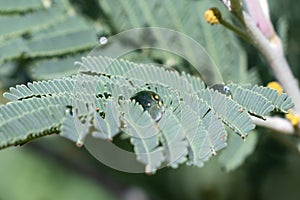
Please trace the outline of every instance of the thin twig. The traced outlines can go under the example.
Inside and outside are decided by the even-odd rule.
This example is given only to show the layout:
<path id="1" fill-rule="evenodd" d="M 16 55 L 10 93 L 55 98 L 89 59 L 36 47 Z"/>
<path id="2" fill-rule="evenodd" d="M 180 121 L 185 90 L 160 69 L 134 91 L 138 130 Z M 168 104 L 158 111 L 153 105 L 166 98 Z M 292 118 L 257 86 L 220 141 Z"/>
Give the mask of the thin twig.
<path id="1" fill-rule="evenodd" d="M 252 121 L 258 126 L 260 126 L 268 128 L 281 133 L 285 134 L 290 135 L 294 134 L 295 130 L 292 124 L 286 119 L 278 117 L 271 117 L 267 116 L 266 119 L 267 120 L 263 120 L 255 117 L 252 117 Z"/>

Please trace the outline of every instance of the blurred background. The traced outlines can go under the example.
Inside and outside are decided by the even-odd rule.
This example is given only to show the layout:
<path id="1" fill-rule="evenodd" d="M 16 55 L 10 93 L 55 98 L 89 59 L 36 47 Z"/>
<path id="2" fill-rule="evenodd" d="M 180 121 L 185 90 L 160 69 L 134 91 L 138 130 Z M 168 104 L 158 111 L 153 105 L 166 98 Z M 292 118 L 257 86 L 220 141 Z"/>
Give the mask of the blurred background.
<path id="1" fill-rule="evenodd" d="M 298 137 L 274 132 L 270 130 L 257 127 L 244 142 L 229 130 L 228 147 L 211 159 L 201 168 L 180 165 L 178 169 L 164 168 L 153 175 L 124 173 L 105 166 L 92 157 L 85 148 L 77 148 L 74 143 L 58 136 L 50 136 L 39 139 L 19 147 L 14 147 L 0 151 L 0 200 L 7 200 L 106 199 L 144 200 L 157 199 L 203 199 L 207 200 L 230 199 L 276 199 L 300 200 L 300 154 L 300 141 Z M 132 28 L 153 26 L 173 29 L 186 34 L 203 45 L 219 68 L 225 81 L 266 85 L 269 81 L 274 81 L 274 77 L 267 64 L 256 50 L 220 25 L 211 26 L 204 21 L 204 11 L 212 7 L 218 7 L 226 20 L 236 22 L 219 0 L 154 0 L 150 1 L 122 0 L 0 0 L 0 93 L 4 92 L 11 86 L 31 81 L 51 79 L 75 74 L 78 70 L 72 63 L 89 53 L 97 44 L 101 36 L 107 37 Z M 286 0 L 288 1 L 269 1 L 271 18 L 276 30 L 283 41 L 287 58 L 296 77 L 299 77 L 300 52 L 300 16 L 297 12 L 300 5 L 298 1 Z M 172 54 L 153 50 L 132 52 L 125 57 L 131 61 L 158 63 L 197 75 L 188 62 Z M 7 102 L 0 96 L 0 104 Z"/>

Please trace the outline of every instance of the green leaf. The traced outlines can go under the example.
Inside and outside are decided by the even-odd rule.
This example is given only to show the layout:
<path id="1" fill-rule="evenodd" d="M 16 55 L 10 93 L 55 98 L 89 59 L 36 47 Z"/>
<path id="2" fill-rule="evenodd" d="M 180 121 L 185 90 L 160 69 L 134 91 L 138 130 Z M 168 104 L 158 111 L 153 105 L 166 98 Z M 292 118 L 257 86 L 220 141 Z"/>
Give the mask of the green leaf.
<path id="1" fill-rule="evenodd" d="M 46 106 L 35 110 L 29 113 L 24 113 L 16 117 L 9 119 L 5 118 L 5 123 L 2 122 L 0 125 L 0 149 L 10 146 L 15 145 L 21 144 L 35 138 L 47 135 L 59 133 L 58 127 L 63 116 L 62 107 L 60 106 L 52 106 L 54 105 L 46 107 Z M 4 113 L 4 115 L 9 115 L 9 113 Z"/>
<path id="2" fill-rule="evenodd" d="M 82 122 L 77 118 L 73 117 L 69 112 L 64 119 L 62 121 L 60 136 L 64 137 L 73 142 L 78 142 L 79 138 L 78 130 L 76 128 L 76 123 L 77 125 Z"/>
<path id="3" fill-rule="evenodd" d="M 12 87 L 10 88 L 10 92 L 4 93 L 3 96 L 10 100 L 15 101 L 19 100 L 33 97 L 38 96 L 36 97 L 42 96 L 46 96 L 54 94 L 58 94 L 67 92 L 68 93 L 72 93 L 74 89 L 74 83 L 76 79 L 75 80 L 71 78 L 64 78 L 62 79 L 56 79 L 49 81 L 42 81 L 38 82 L 28 83 L 27 86 L 23 84 L 19 85 L 14 88 Z"/>
<path id="4" fill-rule="evenodd" d="M 186 161 L 186 156 L 188 152 L 187 150 L 188 146 L 188 142 L 186 141 L 184 128 L 183 127 L 181 123 L 178 119 L 174 114 L 174 113 L 169 110 L 166 110 L 161 120 L 159 121 L 158 126 L 162 133 L 161 137 L 161 141 L 163 145 L 168 165 L 174 168 L 178 168 L 178 164 L 180 164 Z"/>
<path id="5" fill-rule="evenodd" d="M 196 157 L 189 155 L 189 160 L 188 164 L 193 164 L 198 166 L 202 166 L 204 161 L 208 160 L 212 155 L 216 155 L 218 151 L 226 147 L 226 142 L 227 134 L 221 120 L 211 112 L 211 110 L 207 103 L 200 99 L 199 99 L 197 95 L 193 94 L 186 94 L 183 98 L 184 102 L 193 110 L 186 112 L 187 116 L 183 118 L 185 121 L 189 121 L 193 116 L 189 116 L 188 113 L 194 114 L 192 113 L 195 112 L 199 115 L 200 119 L 196 121 L 194 120 L 193 124 L 198 121 L 198 125 L 197 129 L 201 132 L 203 131 L 205 133 L 194 135 L 194 143 L 200 143 L 197 145 L 201 145 L 201 149 L 196 145 L 195 150 L 200 152 L 196 156 Z M 187 132 L 188 135 L 193 134 L 193 132 L 191 133 Z M 192 148 L 192 143 L 190 148 Z"/>
<path id="6" fill-rule="evenodd" d="M 124 132 L 131 136 L 130 142 L 134 145 L 134 151 L 137 155 L 137 160 L 141 162 L 146 165 L 145 170 L 146 173 L 154 173 L 156 170 L 162 163 L 165 159 L 163 152 L 161 147 L 158 147 L 159 143 L 158 136 L 158 131 L 155 126 L 155 122 L 151 117 L 149 113 L 143 111 L 142 107 L 134 102 L 128 101 L 123 101 L 121 105 L 121 109 L 122 109 L 124 113 L 123 120 L 125 124 Z"/>
<path id="7" fill-rule="evenodd" d="M 293 107 L 294 105 L 290 97 L 288 97 L 286 93 L 280 94 L 279 95 L 278 91 L 267 87 L 264 87 L 255 85 L 245 84 L 247 85 L 243 85 L 239 86 L 242 87 L 246 89 L 249 89 L 257 93 L 262 95 L 266 98 L 272 103 L 276 110 L 281 111 L 279 112 L 287 113 L 287 110 Z M 229 85 L 230 87 L 232 86 L 230 85 Z"/>
<path id="8" fill-rule="evenodd" d="M 36 80 L 42 80 L 60 78 L 76 74 L 77 73 L 79 69 L 78 67 L 72 64 L 83 56 L 87 54 L 86 50 L 84 53 L 80 53 L 73 55 L 60 58 L 45 59 L 34 62 L 34 64 L 30 66 L 31 77 L 35 79 Z"/>
<path id="9" fill-rule="evenodd" d="M 59 35 L 68 34 L 72 32 L 88 29 L 92 27 L 85 21 L 83 17 L 76 15 L 72 16 L 68 16 L 64 18 L 56 23 L 51 25 L 46 29 L 42 29 L 38 31 L 32 32 L 31 37 L 32 38 L 36 39 L 40 38 L 44 38 L 51 37 Z"/>
<path id="10" fill-rule="evenodd" d="M 36 30 L 40 30 L 46 28 L 55 23 L 59 20 L 61 20 L 63 15 L 62 16 L 61 10 L 54 8 L 50 8 L 48 9 L 39 10 L 32 12 L 27 13 L 21 15 L 21 14 L 2 16 L 0 18 L 0 41 L 8 37 L 18 36 L 25 33 L 31 32 Z"/>
<path id="11" fill-rule="evenodd" d="M 231 84 L 230 86 L 230 90 L 232 98 L 251 113 L 256 114 L 254 115 L 264 116 L 268 113 L 275 109 L 271 102 L 267 98 L 260 94 L 256 92 L 239 86 L 235 84 Z"/>
<path id="12" fill-rule="evenodd" d="M 205 89 L 205 85 L 203 81 L 198 77 L 192 76 L 189 74 L 182 72 L 181 76 L 185 78 L 192 86 L 194 91 L 198 91 L 204 89 Z"/>
<path id="13" fill-rule="evenodd" d="M 226 96 L 216 91 L 212 90 L 203 90 L 198 93 L 199 98 L 200 98 L 204 99 L 213 110 L 219 118 L 220 117 L 223 121 L 223 122 L 243 138 L 245 138 L 248 134 L 248 132 L 255 128 L 255 126 L 252 121 L 248 113 L 242 110 L 241 109 L 240 105 L 235 102 Z"/>
<path id="14" fill-rule="evenodd" d="M 89 29 L 76 31 L 65 34 L 44 38 L 40 38 L 34 39 L 26 43 L 28 47 L 29 51 L 25 54 L 30 57 L 51 56 L 65 54 L 72 52 L 89 49 L 97 44 L 96 31 L 92 28 Z"/>
<path id="15" fill-rule="evenodd" d="M 247 82 L 245 79 L 247 72 L 246 53 L 240 46 L 233 33 L 221 26 L 212 26 L 206 22 L 203 16 L 207 8 L 214 7 L 218 7 L 221 11 L 224 18 L 229 18 L 229 12 L 217 1 L 211 1 L 207 0 L 197 1 L 166 0 L 162 1 L 158 0 L 148 1 L 136 1 L 124 0 L 121 2 L 117 0 L 99 0 L 98 2 L 110 19 L 113 27 L 117 27 L 119 32 L 134 28 L 149 27 L 163 27 L 184 33 L 191 37 L 201 44 L 211 57 L 213 61 L 218 67 L 220 72 L 209 69 L 210 73 L 206 74 L 205 70 L 200 70 L 205 80 L 208 85 L 212 85 L 221 81 L 219 75 L 221 71 L 224 79 L 232 80 L 238 82 Z M 196 62 L 201 62 L 199 55 L 193 55 L 194 50 L 188 45 L 183 45 L 184 51 L 188 54 L 190 54 Z M 172 44 L 167 44 L 163 35 L 159 36 L 159 34 L 154 36 L 158 44 L 167 46 L 174 45 Z M 184 65 L 181 69 L 184 70 Z"/>
<path id="16" fill-rule="evenodd" d="M 270 91 L 274 94 L 273 90 L 267 88 L 258 90 L 255 86 L 232 85 L 232 99 L 218 91 L 205 88 L 202 80 L 184 73 L 180 76 L 179 72 L 169 71 L 164 68 L 149 64 L 138 64 L 123 60 L 117 60 L 105 57 L 89 57 L 83 59 L 82 63 L 77 62 L 81 68 L 79 74 L 69 77 L 45 81 L 40 81 L 12 87 L 4 96 L 13 101 L 0 107 L 0 148 L 16 145 L 29 141 L 33 138 L 55 133 L 74 141 L 78 146 L 82 146 L 87 136 L 91 135 L 97 138 L 112 140 L 119 131 L 125 132 L 129 137 L 138 161 L 145 165 L 145 171 L 152 174 L 160 167 L 165 165 L 175 168 L 180 164 L 186 162 L 190 165 L 202 166 L 212 155 L 216 155 L 218 151 L 226 147 L 226 136 L 225 125 L 227 125 L 244 139 L 255 126 L 248 113 L 253 110 L 259 114 L 264 114 L 279 105 L 284 108 L 290 104 L 289 99 L 284 95 L 276 94 L 276 98 L 264 91 Z M 157 123 L 152 119 L 150 114 L 141 106 L 129 100 L 134 94 L 144 90 L 150 90 L 160 95 L 165 108 L 165 112 Z M 246 101 L 241 99 L 240 95 L 245 95 Z M 258 98 L 263 104 L 256 103 Z M 283 102 L 278 100 L 279 95 L 279 99 L 284 98 Z"/>
<path id="17" fill-rule="evenodd" d="M 15 38 L 15 39 L 8 40 L 8 41 L 1 44 L 0 47 L 0 64 L 2 68 L 4 62 L 8 60 L 10 60 L 18 58 L 23 54 L 28 51 L 29 51 L 28 47 L 23 39 L 19 38 Z"/>
<path id="18" fill-rule="evenodd" d="M 43 2 L 40 0 L 2 0 L 1 2 L 0 13 L 5 13 L 20 12 L 24 12 L 33 10 L 42 9 L 43 7 Z"/>
<path id="19" fill-rule="evenodd" d="M 142 80 L 145 82 L 155 82 L 158 80 L 163 84 L 171 86 L 175 89 L 179 91 L 192 91 L 192 88 L 188 81 L 185 78 L 181 77 L 177 71 L 167 71 L 163 68 L 155 66 L 150 64 L 138 65 L 138 64 L 121 59 L 119 60 L 106 57 L 98 56 L 100 57 L 87 57 L 82 59 L 82 62 L 76 62 L 77 65 L 79 65 L 82 72 L 87 71 L 96 72 L 100 74 L 106 74 L 123 76 L 128 78 Z"/>
<path id="20" fill-rule="evenodd" d="M 118 110 L 120 109 L 118 105 L 112 99 L 108 99 L 107 104 L 103 110 L 102 111 L 100 107 L 99 110 L 105 113 L 105 118 L 102 118 L 96 111 L 94 114 L 94 128 L 96 129 L 92 134 L 94 137 L 104 139 L 112 140 L 113 137 L 120 132 L 119 126 L 120 127 L 121 127 L 120 120 L 120 114 Z"/>
<path id="21" fill-rule="evenodd" d="M 186 104 L 181 104 L 180 109 L 176 109 L 175 113 L 177 117 L 181 122 L 183 128 L 185 132 L 185 136 L 188 143 L 188 162 L 186 162 L 190 165 L 203 166 L 203 161 L 201 156 L 200 158 L 200 153 L 203 149 L 203 147 L 206 142 L 203 137 L 204 136 L 208 135 L 208 134 L 203 125 L 198 113 L 195 112 L 190 106 Z M 209 153 L 210 149 L 209 150 L 205 149 L 205 151 Z"/>

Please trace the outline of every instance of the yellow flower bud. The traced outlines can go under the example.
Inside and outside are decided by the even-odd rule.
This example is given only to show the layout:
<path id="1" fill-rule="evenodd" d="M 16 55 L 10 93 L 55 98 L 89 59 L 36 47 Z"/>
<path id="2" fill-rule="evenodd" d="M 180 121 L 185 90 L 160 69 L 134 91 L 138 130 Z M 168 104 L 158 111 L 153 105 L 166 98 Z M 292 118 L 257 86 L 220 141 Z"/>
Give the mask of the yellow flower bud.
<path id="1" fill-rule="evenodd" d="M 269 88 L 277 90 L 279 94 L 282 94 L 283 93 L 283 89 L 279 83 L 275 81 L 271 82 L 270 81 L 267 85 L 268 88 L 269 86 Z"/>
<path id="2" fill-rule="evenodd" d="M 288 119 L 293 126 L 295 126 L 299 124 L 299 121 L 300 119 L 298 115 L 294 115 L 290 109 L 288 112 L 289 113 L 285 115 L 286 119 Z"/>
<path id="3" fill-rule="evenodd" d="M 214 25 L 220 23 L 221 18 L 221 14 L 219 10 L 217 9 L 219 8 L 211 8 L 207 10 L 204 15 L 205 19 L 209 24 Z"/>

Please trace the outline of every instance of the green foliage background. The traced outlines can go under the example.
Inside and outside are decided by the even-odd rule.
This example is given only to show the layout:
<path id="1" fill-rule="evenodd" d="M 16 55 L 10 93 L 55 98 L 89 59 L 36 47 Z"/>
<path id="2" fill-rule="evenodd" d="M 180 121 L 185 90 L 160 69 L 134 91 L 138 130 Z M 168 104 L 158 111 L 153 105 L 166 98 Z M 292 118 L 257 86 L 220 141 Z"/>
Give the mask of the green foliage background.
<path id="1" fill-rule="evenodd" d="M 300 163 L 298 145 L 299 139 L 273 133 L 269 130 L 258 128 L 244 143 L 234 133 L 229 133 L 229 147 L 218 157 L 212 159 L 202 168 L 194 168 L 183 166 L 176 170 L 168 169 L 160 170 L 154 177 L 143 174 L 128 174 L 116 171 L 97 162 L 83 149 L 77 149 L 73 143 L 54 136 L 35 141 L 22 147 L 0 151 L 0 199 L 115 199 L 124 198 L 130 193 L 138 195 L 139 188 L 151 199 L 300 199 L 298 187 L 299 167 Z M 267 66 L 255 49 L 236 38 L 231 32 L 220 26 L 211 26 L 205 23 L 203 17 L 205 10 L 213 6 L 220 7 L 225 18 L 231 18 L 219 1 L 193 0 L 182 1 L 178 0 L 152 1 L 124 0 L 57 0 L 53 1 L 27 0 L 1 0 L 0 5 L 0 78 L 1 90 L 5 91 L 10 86 L 35 80 L 49 79 L 76 73 L 73 62 L 86 54 L 95 46 L 100 35 L 109 36 L 130 28 L 148 26 L 160 26 L 177 30 L 190 36 L 202 44 L 207 50 L 220 68 L 224 80 L 242 83 L 266 83 L 274 79 Z M 300 47 L 299 32 L 298 2 L 289 0 L 283 2 L 269 1 L 272 20 L 286 45 L 286 54 L 296 76 L 299 77 L 299 51 Z M 129 59 L 168 64 L 170 57 L 177 69 L 189 71 L 188 64 L 178 58 L 153 51 L 130 55 Z M 52 2 L 51 7 L 46 9 L 47 2 Z"/>

